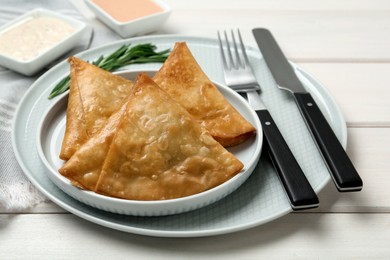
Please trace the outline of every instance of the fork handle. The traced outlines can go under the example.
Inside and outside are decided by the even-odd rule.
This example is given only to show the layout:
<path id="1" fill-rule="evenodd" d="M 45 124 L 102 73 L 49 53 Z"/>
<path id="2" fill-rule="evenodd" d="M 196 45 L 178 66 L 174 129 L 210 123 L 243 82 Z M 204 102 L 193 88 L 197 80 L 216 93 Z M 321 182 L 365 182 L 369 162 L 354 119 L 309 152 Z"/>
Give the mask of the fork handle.
<path id="1" fill-rule="evenodd" d="M 284 139 L 268 110 L 258 110 L 256 112 L 262 125 L 263 133 L 266 142 L 268 153 L 289 198 L 293 210 L 305 209 L 318 207 L 319 203 L 319 199 L 304 174 L 295 158 Z"/>

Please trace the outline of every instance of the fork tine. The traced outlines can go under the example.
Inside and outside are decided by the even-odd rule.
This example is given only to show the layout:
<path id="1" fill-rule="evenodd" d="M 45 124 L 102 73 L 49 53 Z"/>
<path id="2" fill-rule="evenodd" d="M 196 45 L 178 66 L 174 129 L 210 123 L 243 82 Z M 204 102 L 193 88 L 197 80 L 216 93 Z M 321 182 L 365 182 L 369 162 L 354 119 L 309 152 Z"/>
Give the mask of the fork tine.
<path id="1" fill-rule="evenodd" d="M 237 68 L 243 66 L 243 62 L 242 62 L 239 54 L 237 45 L 234 34 L 233 30 L 231 30 L 231 33 L 233 45 L 236 57 L 237 67 Z"/>
<path id="2" fill-rule="evenodd" d="M 239 39 L 241 47 L 241 51 L 242 50 L 245 62 L 245 66 L 248 66 L 249 64 L 249 59 L 248 59 L 244 44 L 242 39 L 241 34 L 239 29 L 237 29 Z"/>
<path id="3" fill-rule="evenodd" d="M 230 68 L 233 68 L 238 69 L 238 68 L 235 63 L 233 59 L 233 56 L 232 55 L 229 41 L 226 31 L 224 31 L 225 41 L 226 43 L 228 56 L 229 60 Z"/>
<path id="4" fill-rule="evenodd" d="M 218 36 L 220 48 L 223 64 L 223 65 L 225 69 L 229 69 L 229 67 L 227 63 L 227 62 L 223 48 L 223 44 L 221 38 L 219 30 L 217 33 L 218 33 Z"/>
<path id="5" fill-rule="evenodd" d="M 237 35 L 234 30 L 230 30 L 229 34 L 231 33 L 232 40 L 229 41 L 228 35 L 226 30 L 217 31 L 218 38 L 223 64 L 225 81 L 229 87 L 233 89 L 238 92 L 255 91 L 260 91 L 260 86 L 257 81 L 253 72 L 247 56 L 241 35 L 239 29 L 237 29 Z"/>

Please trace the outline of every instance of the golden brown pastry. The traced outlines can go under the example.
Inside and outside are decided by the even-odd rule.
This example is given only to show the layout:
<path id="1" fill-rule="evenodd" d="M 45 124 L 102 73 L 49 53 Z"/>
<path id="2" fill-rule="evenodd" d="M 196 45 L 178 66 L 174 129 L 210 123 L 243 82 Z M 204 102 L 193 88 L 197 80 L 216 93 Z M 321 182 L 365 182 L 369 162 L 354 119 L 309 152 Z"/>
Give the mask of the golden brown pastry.
<path id="1" fill-rule="evenodd" d="M 107 154 L 117 127 L 127 106 L 127 101 L 123 103 L 120 109 L 113 113 L 102 128 L 79 148 L 72 156 L 59 170 L 60 173 L 71 181 L 73 185 L 84 189 L 95 190 L 97 182 L 99 178 L 104 161 Z"/>
<path id="2" fill-rule="evenodd" d="M 69 159 L 80 147 L 84 143 L 88 140 L 88 135 L 86 129 L 84 114 L 82 103 L 77 86 L 71 83 L 68 100 L 68 103 L 66 117 L 66 128 L 59 157 L 64 160 Z"/>
<path id="3" fill-rule="evenodd" d="M 244 165 L 216 141 L 210 135 L 184 108 L 170 97 L 166 92 L 161 89 L 145 74 L 141 74 L 138 78 L 129 97 L 127 107 L 117 128 L 103 166 L 97 186 L 95 191 L 110 196 L 136 200 L 161 200 L 182 197 L 198 193 L 214 187 L 226 181 L 241 171 Z M 79 162 L 83 163 L 87 158 Z"/>
<path id="4" fill-rule="evenodd" d="M 182 42 L 175 44 L 174 48 L 168 58 L 153 79 L 164 90 L 175 100 L 185 107 L 190 114 L 209 131 L 212 136 L 225 147 L 232 146 L 241 143 L 254 134 L 255 128 L 229 103 L 212 83 L 195 60 L 186 44 Z"/>
<path id="5" fill-rule="evenodd" d="M 71 70 L 71 81 L 68 104 L 67 113 L 66 132 L 63 140 L 60 158 L 67 161 L 80 147 L 84 143 L 103 126 L 112 113 L 120 107 L 124 100 L 130 93 L 133 82 L 92 65 L 75 57 L 69 58 Z"/>

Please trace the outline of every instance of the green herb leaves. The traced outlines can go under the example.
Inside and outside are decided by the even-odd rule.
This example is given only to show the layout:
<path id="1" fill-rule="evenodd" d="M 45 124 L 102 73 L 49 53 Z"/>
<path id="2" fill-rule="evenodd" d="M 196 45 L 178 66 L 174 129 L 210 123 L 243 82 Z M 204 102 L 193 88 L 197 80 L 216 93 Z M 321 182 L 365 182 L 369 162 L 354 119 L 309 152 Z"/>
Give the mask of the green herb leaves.
<path id="1" fill-rule="evenodd" d="M 140 44 L 130 48 L 130 44 L 124 45 L 111 54 L 106 57 L 102 55 L 96 60 L 91 63 L 99 67 L 108 71 L 113 71 L 124 66 L 132 64 L 141 63 L 164 62 L 167 58 L 169 54 L 170 50 L 169 49 L 159 52 L 155 51 L 157 47 L 155 45 L 147 43 L 148 44 Z M 70 85 L 70 76 L 67 76 L 58 83 L 47 98 L 51 99 L 63 93 L 69 89 Z"/>

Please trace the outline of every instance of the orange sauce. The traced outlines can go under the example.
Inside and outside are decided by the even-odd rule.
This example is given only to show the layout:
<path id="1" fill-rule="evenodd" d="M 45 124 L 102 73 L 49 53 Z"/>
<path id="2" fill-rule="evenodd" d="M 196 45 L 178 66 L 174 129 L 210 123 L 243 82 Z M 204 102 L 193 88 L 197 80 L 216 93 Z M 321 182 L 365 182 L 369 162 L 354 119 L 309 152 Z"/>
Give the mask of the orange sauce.
<path id="1" fill-rule="evenodd" d="M 93 0 L 93 2 L 101 8 L 112 17 L 116 20 L 120 22 L 127 22 L 139 18 L 157 13 L 163 11 L 163 8 L 151 0 Z"/>

